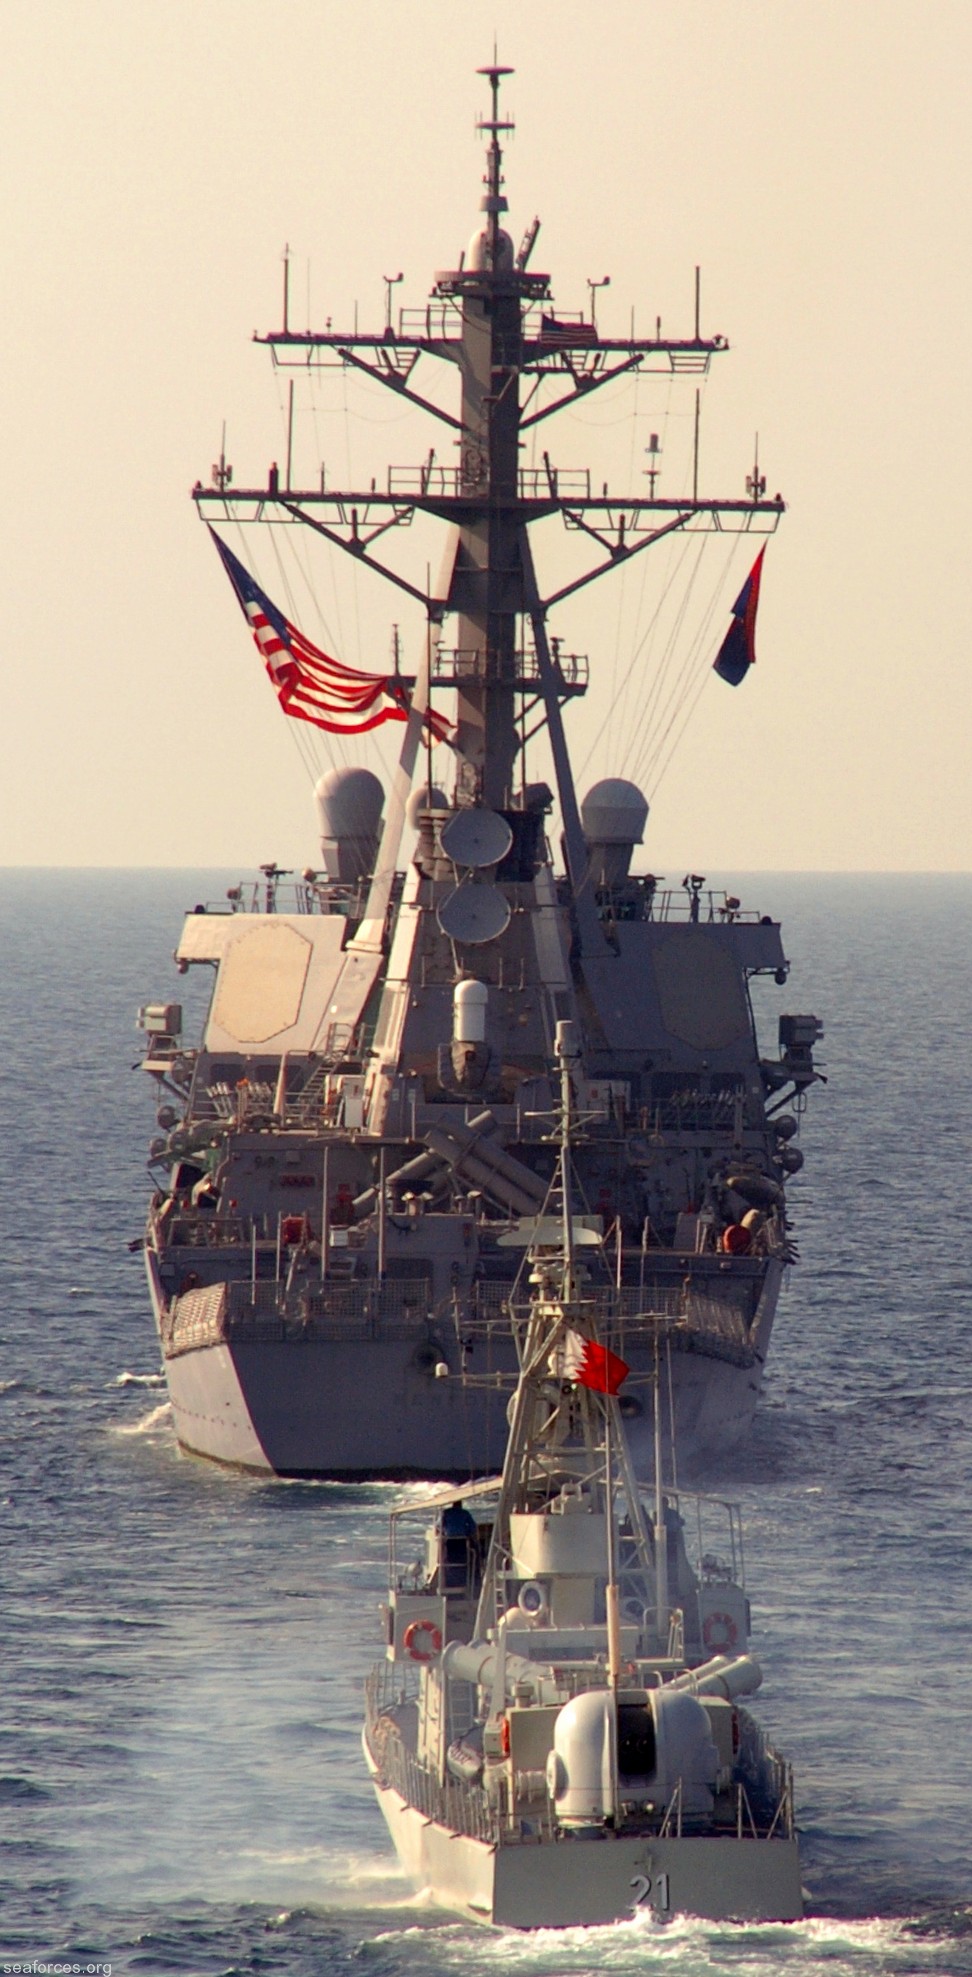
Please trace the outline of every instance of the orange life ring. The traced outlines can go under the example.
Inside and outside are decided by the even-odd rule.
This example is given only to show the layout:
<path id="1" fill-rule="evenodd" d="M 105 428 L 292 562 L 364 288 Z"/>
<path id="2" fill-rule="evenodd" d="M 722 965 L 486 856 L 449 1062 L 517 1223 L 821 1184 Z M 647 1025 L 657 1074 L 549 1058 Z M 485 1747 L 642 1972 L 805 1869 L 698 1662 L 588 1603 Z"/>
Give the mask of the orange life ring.
<path id="1" fill-rule="evenodd" d="M 736 1646 L 738 1639 L 738 1628 L 731 1616 L 724 1612 L 712 1612 L 707 1617 L 703 1626 L 703 1640 L 706 1647 L 714 1653 L 721 1653 Z"/>
<path id="2" fill-rule="evenodd" d="M 417 1619 L 410 1623 L 403 1636 L 403 1645 L 405 1650 L 414 1661 L 424 1663 L 428 1662 L 441 1652 L 442 1645 L 442 1635 L 437 1625 L 431 1619 Z M 428 1636 L 429 1646 L 425 1648 L 415 1645 L 421 1635 Z"/>
<path id="3" fill-rule="evenodd" d="M 509 1757 L 511 1746 L 511 1730 L 508 1716 L 501 1714 L 498 1719 L 501 1752 L 504 1757 Z"/>

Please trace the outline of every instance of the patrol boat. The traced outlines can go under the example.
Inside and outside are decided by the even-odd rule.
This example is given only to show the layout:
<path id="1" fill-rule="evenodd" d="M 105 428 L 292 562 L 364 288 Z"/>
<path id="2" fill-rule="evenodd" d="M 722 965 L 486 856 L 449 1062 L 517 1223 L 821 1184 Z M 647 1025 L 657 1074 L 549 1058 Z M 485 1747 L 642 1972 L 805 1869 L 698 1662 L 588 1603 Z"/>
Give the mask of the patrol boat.
<path id="1" fill-rule="evenodd" d="M 186 914 L 176 966 L 215 973 L 202 1039 L 187 1036 L 180 1001 L 148 1003 L 139 1014 L 159 1105 L 145 1255 L 177 1434 L 185 1449 L 243 1468 L 289 1476 L 458 1478 L 495 1469 L 506 1441 L 505 1405 L 516 1362 L 508 1300 L 517 1262 L 506 1238 L 537 1221 L 553 1167 L 544 1127 L 555 1087 L 554 1029 L 569 1019 L 582 1041 L 576 1076 L 585 1132 L 574 1162 L 590 1228 L 607 1239 L 612 1281 L 601 1286 L 603 1334 L 633 1367 L 624 1402 L 636 1465 L 652 1463 L 650 1388 L 659 1349 L 682 1460 L 727 1449 L 746 1435 L 757 1400 L 781 1283 L 793 1255 L 783 1189 L 804 1159 L 796 1141 L 821 1026 L 814 1015 L 782 1014 L 777 1056 L 762 1054 L 749 995 L 753 978 L 787 982 L 780 926 L 691 872 L 675 887 L 632 864 L 649 812 L 641 788 L 623 776 L 602 778 L 578 801 L 567 747 L 565 711 L 588 690 L 588 662 L 553 628 L 571 595 L 675 538 L 766 538 L 784 512 L 756 465 L 739 499 L 700 491 L 697 436 L 689 491 L 667 494 L 654 435 L 646 488 L 619 494 L 543 451 L 541 465 L 524 464 L 540 426 L 633 374 L 693 389 L 727 343 L 695 325 L 689 336 L 604 336 L 590 315 L 555 309 L 549 275 L 532 270 L 537 220 L 517 247 L 504 225 L 500 66 L 490 66 L 483 215 L 455 268 L 436 274 L 430 301 L 393 319 L 391 281 L 383 327 L 294 331 L 285 279 L 283 328 L 259 339 L 291 377 L 287 455 L 258 485 L 236 486 L 224 453 L 194 494 L 284 710 L 306 734 L 368 738 L 380 722 L 399 722 L 400 756 L 387 790 L 371 765 L 331 766 L 316 785 L 321 857 L 298 874 L 267 864 L 256 881 Z M 226 540 L 237 524 L 272 534 L 275 551 L 348 558 L 377 585 L 386 580 L 420 626 L 414 670 L 404 671 L 398 634 L 391 669 L 363 674 L 311 642 Z M 341 369 L 444 427 L 459 459 L 389 469 L 385 485 L 300 484 L 293 447 L 294 381 Z M 440 580 L 405 579 L 387 546 L 416 519 L 445 532 Z M 761 557 L 756 557 L 717 664 L 733 680 L 749 666 Z M 560 522 L 588 560 L 555 584 L 533 557 L 536 528 Z M 459 409 L 447 409 L 425 373 L 457 374 Z M 547 837 L 556 800 L 559 845 Z"/>
<path id="2" fill-rule="evenodd" d="M 363 1752 L 401 1862 L 417 1888 L 471 1920 L 526 1928 L 610 1923 L 643 1909 L 724 1919 L 793 1920 L 803 1913 L 791 1774 L 743 1704 L 762 1679 L 748 1648 L 748 1608 L 740 1576 L 741 1536 L 730 1504 L 726 1557 L 704 1548 L 694 1570 L 685 1543 L 689 1501 L 662 1487 L 659 1455 L 653 1516 L 646 1516 L 628 1452 L 618 1398 L 629 1368 L 599 1340 L 584 1223 L 575 1228 L 569 1151 L 571 1075 L 580 1058 L 571 1022 L 561 1022 L 556 1040 L 562 1068 L 560 1222 L 540 1227 L 528 1253 L 530 1301 L 520 1331 L 521 1365 L 502 1477 L 441 1503 L 423 1549 L 412 1560 L 407 1507 L 393 1514 L 386 1656 L 367 1685 Z M 693 1503 L 699 1528 L 716 1506 L 699 1497 Z"/>

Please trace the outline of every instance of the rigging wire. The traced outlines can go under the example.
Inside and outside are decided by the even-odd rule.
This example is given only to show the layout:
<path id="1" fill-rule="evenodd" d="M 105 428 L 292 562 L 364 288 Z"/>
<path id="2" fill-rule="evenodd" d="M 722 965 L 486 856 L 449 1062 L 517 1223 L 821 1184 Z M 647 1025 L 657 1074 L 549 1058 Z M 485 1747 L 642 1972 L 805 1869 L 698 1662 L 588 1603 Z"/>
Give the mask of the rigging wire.
<path id="1" fill-rule="evenodd" d="M 712 668 L 707 662 L 705 668 L 700 671 L 695 689 L 686 705 L 681 724 L 673 738 L 667 754 L 659 764 L 654 779 L 653 794 L 656 794 L 680 744 L 683 734 L 693 715 L 703 691 L 711 676 Z M 701 646 L 710 647 L 711 629 L 718 597 L 717 592 L 713 597 L 710 607 L 695 643 L 696 663 Z"/>
<path id="2" fill-rule="evenodd" d="M 313 748 L 310 738 L 294 731 L 304 725 L 284 716 L 285 724 L 302 766 L 313 783 L 320 770 L 315 766 Z M 241 560 L 249 567 L 252 555 L 252 551 L 246 540 L 243 524 L 234 519 L 231 525 L 235 531 Z"/>
<path id="3" fill-rule="evenodd" d="M 678 547 L 673 566 L 655 604 L 655 608 L 642 636 L 633 647 L 623 689 L 627 686 L 635 668 L 650 642 L 673 584 L 680 575 L 682 565 L 691 545 L 690 539 L 682 535 L 678 540 Z M 586 771 L 588 766 L 612 720 L 613 708 L 609 708 L 590 744 L 578 771 L 578 780 Z"/>
<path id="4" fill-rule="evenodd" d="M 611 697 L 615 720 L 609 738 L 609 755 L 613 757 L 615 746 L 615 733 L 621 738 L 630 732 L 630 700 L 634 684 L 634 668 L 629 666 L 617 698 Z M 662 456 L 667 452 L 674 390 L 674 374 L 669 372 L 664 404 L 659 420 Z M 635 628 L 641 620 L 646 607 L 646 594 L 651 572 L 649 551 L 642 556 L 638 594 L 633 616 Z M 629 470 L 629 486 L 634 484 L 634 445 L 635 435 L 633 430 Z M 668 544 L 667 557 L 669 564 L 678 547 L 673 541 Z M 641 381 L 640 373 L 636 373 L 636 390 Z M 649 640 L 648 653 L 649 658 L 653 641 Z M 628 573 L 625 569 L 622 580 L 627 580 Z"/>
<path id="5" fill-rule="evenodd" d="M 636 727 L 623 757 L 621 772 L 625 772 L 632 762 L 645 765 L 643 773 L 650 773 L 658 741 L 658 724 L 664 721 L 663 738 L 680 706 L 694 652 L 694 645 L 681 660 L 681 636 L 706 547 L 705 536 L 695 540 L 695 560 L 679 599 L 674 621 L 668 635 L 661 665 L 655 683 L 655 693 L 649 696 L 643 721 Z"/>
<path id="6" fill-rule="evenodd" d="M 299 746 L 306 765 L 315 764 L 314 775 L 319 775 L 323 766 L 331 766 L 331 760 L 336 756 L 341 766 L 347 765 L 344 741 L 340 735 L 319 729 L 305 722 L 290 722 L 290 717 L 286 717 L 290 725 L 308 731 L 299 735 Z M 271 531 L 272 548 L 279 573 L 282 590 L 286 598 L 288 613 L 293 623 L 299 623 L 301 615 L 295 599 L 289 572 L 285 566 L 281 553 L 278 532 Z M 313 599 L 313 590 L 308 581 L 308 588 Z"/>
<path id="7" fill-rule="evenodd" d="M 347 465 L 347 486 L 353 487 L 351 460 L 352 449 L 347 367 L 342 366 L 342 385 L 343 413 L 345 433 L 345 453 Z M 360 667 L 362 663 L 361 653 L 362 639 L 359 584 L 357 567 L 352 570 L 352 593 L 356 641 L 355 652 L 355 663 Z"/>

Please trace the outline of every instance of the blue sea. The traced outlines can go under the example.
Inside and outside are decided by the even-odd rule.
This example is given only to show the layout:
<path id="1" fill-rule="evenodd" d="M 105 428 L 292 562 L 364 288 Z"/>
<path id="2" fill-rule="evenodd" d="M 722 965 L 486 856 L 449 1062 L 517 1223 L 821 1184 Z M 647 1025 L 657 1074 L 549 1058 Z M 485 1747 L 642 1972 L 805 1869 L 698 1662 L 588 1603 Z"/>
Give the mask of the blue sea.
<path id="1" fill-rule="evenodd" d="M 43 871 L 3 874 L 0 1395 L 3 1615 L 0 1639 L 0 1973 L 29 1964 L 148 1973 L 501 1977 L 711 1977 L 972 1973 L 972 1277 L 965 1246 L 972 1224 L 972 877 L 732 876 L 746 903 L 781 916 L 794 974 L 785 991 L 758 985 L 768 1045 L 780 1010 L 813 1010 L 826 1020 L 825 1085 L 813 1092 L 802 1136 L 807 1165 L 790 1190 L 800 1261 L 780 1306 L 766 1393 L 748 1450 L 710 1478 L 743 1499 L 756 1650 L 767 1672 L 759 1713 L 794 1761 L 809 1919 L 787 1928 L 637 1920 L 609 1929 L 528 1935 L 479 1932 L 414 1900 L 398 1872 L 360 1760 L 361 1681 L 376 1654 L 391 1486 L 356 1488 L 247 1481 L 183 1457 L 175 1447 L 138 1254 L 154 1108 L 137 1060 L 136 1004 L 187 996 L 170 963 L 183 908 L 221 894 L 236 873 Z"/>

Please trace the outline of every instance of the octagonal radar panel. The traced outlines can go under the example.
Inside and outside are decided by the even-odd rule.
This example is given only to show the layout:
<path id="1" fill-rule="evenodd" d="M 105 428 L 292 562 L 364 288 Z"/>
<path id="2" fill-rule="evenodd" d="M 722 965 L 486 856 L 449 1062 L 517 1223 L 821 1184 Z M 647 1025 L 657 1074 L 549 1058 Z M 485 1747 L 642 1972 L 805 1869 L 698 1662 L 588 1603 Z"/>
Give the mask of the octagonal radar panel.
<path id="1" fill-rule="evenodd" d="M 458 809 L 441 829 L 440 842 L 443 853 L 457 865 L 478 868 L 494 865 L 507 855 L 513 841 L 513 832 L 508 822 L 494 811 L 483 806 Z"/>
<path id="2" fill-rule="evenodd" d="M 452 940 L 467 945 L 485 944 L 503 933 L 510 921 L 511 909 L 505 897 L 491 885 L 464 882 L 454 889 L 440 904 L 437 911 L 437 920 L 442 931 Z"/>

